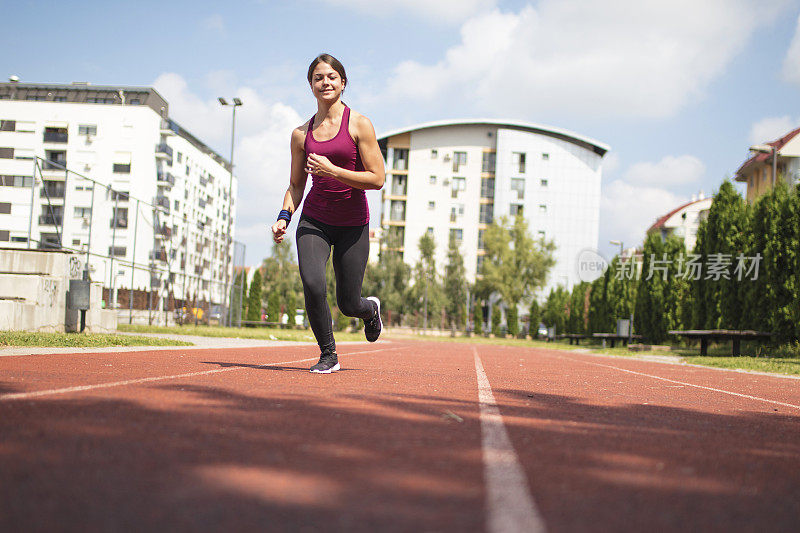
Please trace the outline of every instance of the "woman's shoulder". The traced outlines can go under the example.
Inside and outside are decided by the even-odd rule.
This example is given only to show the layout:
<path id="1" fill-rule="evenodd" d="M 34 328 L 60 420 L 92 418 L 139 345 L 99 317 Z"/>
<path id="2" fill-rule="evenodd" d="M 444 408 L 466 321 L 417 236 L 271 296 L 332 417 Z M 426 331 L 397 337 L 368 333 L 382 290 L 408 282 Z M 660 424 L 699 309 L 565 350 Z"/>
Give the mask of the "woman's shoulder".
<path id="1" fill-rule="evenodd" d="M 364 115 L 352 109 L 350 111 L 350 128 L 351 132 L 355 132 L 357 137 L 368 136 L 375 135 L 373 126 L 370 120 Z"/>
<path id="2" fill-rule="evenodd" d="M 310 119 L 293 129 L 291 137 L 293 141 L 304 141 L 306 135 L 310 124 Z"/>

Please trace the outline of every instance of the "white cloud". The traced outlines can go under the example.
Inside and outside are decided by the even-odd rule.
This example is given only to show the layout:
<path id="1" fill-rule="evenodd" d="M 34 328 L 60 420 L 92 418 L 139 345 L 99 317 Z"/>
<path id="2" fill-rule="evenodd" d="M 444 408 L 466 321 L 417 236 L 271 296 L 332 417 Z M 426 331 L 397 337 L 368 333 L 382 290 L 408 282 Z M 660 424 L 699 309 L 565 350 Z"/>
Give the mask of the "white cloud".
<path id="1" fill-rule="evenodd" d="M 795 84 L 800 85 L 800 17 L 799 15 L 797 22 L 795 33 L 786 54 L 783 65 L 783 76 L 786 80 Z"/>
<path id="2" fill-rule="evenodd" d="M 223 37 L 227 35 L 227 28 L 223 16 L 220 14 L 213 14 L 201 20 L 201 27 L 206 30 L 214 33 L 218 36 Z"/>
<path id="3" fill-rule="evenodd" d="M 457 24 L 478 12 L 493 8 L 496 4 L 496 0 L 360 0 L 323 0 L 327 3 L 335 6 L 342 7 L 376 16 L 387 17 L 398 13 L 403 14 L 408 13 L 438 24 Z"/>
<path id="4" fill-rule="evenodd" d="M 609 152 L 604 156 L 603 161 L 603 176 L 606 177 L 614 175 L 620 167 L 621 161 L 620 156 L 615 152 Z"/>
<path id="5" fill-rule="evenodd" d="M 754 123 L 751 128 L 749 140 L 751 144 L 763 144 L 777 139 L 796 128 L 800 125 L 800 118 L 793 120 L 788 114 L 780 117 L 768 117 Z"/>
<path id="6" fill-rule="evenodd" d="M 705 173 L 705 165 L 696 157 L 690 155 L 666 156 L 656 163 L 650 162 L 642 162 L 634 164 L 624 174 L 626 182 L 638 185 L 645 185 L 670 186 L 695 183 L 699 183 Z"/>
<path id="7" fill-rule="evenodd" d="M 432 108 L 455 101 L 464 108 L 475 111 L 518 115 L 546 111 L 575 115 L 664 117 L 672 115 L 693 100 L 701 98 L 710 82 L 721 74 L 731 60 L 746 44 L 757 27 L 773 18 L 786 1 L 725 0 L 650 2 L 619 0 L 611 2 L 543 0 L 534 7 L 528 5 L 516 13 L 505 13 L 496 9 L 470 18 L 461 26 L 461 42 L 447 50 L 438 61 L 423 64 L 415 61 L 405 61 L 398 64 L 386 87 L 375 92 L 399 101 L 427 101 Z"/>
<path id="8" fill-rule="evenodd" d="M 284 194 L 288 185 L 290 160 L 289 142 L 292 129 L 304 121 L 293 108 L 280 102 L 270 101 L 255 89 L 230 83 L 225 95 L 241 97 L 244 105 L 236 110 L 235 171 L 239 185 L 238 194 L 239 206 L 236 239 L 246 243 L 248 262 L 258 261 L 267 255 L 271 244 L 267 231 L 280 209 Z M 226 159 L 230 157 L 231 108 L 221 106 L 216 98 L 205 99 L 192 90 L 180 75 L 166 72 L 158 77 L 152 85 L 169 101 L 169 116 L 210 146 L 215 147 Z M 213 90 L 220 89 L 219 80 L 226 78 L 212 74 L 206 80 Z"/>
<path id="9" fill-rule="evenodd" d="M 609 240 L 622 240 L 626 247 L 637 246 L 643 243 L 646 231 L 655 221 L 659 217 L 687 201 L 686 198 L 676 195 L 665 189 L 656 187 L 634 185 L 621 180 L 616 180 L 603 187 L 600 209 L 600 221 L 601 248 Z"/>

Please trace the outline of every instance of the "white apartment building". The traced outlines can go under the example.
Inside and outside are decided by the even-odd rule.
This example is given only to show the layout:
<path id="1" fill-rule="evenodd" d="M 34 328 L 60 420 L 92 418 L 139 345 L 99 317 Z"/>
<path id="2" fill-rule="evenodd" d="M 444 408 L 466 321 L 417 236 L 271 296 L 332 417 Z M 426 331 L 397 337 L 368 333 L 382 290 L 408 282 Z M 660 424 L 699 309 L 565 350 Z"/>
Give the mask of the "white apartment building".
<path id="1" fill-rule="evenodd" d="M 214 304 L 225 303 L 226 267 L 232 271 L 231 248 L 227 241 L 229 208 L 231 213 L 231 236 L 234 232 L 236 179 L 231 179 L 229 162 L 169 118 L 168 103 L 152 88 L 90 85 L 85 83 L 61 84 L 34 84 L 11 81 L 0 85 L 0 246 L 23 248 L 64 248 L 87 253 L 91 279 L 111 289 L 123 288 L 158 292 L 155 309 L 166 309 L 170 302 L 187 300 Z M 110 290 L 108 306 L 116 302 L 116 290 Z"/>
<path id="2" fill-rule="evenodd" d="M 423 233 L 430 232 L 436 243 L 436 263 L 441 270 L 445 262 L 450 233 L 460 241 L 468 279 L 473 282 L 483 256 L 483 230 L 497 217 L 506 216 L 512 219 L 520 211 L 525 217 L 534 236 L 554 241 L 556 262 L 545 288 L 539 293 L 546 295 L 553 286 L 562 285 L 569 289 L 578 281 L 577 258 L 582 249 L 597 248 L 602 160 L 609 147 L 602 143 L 565 130 L 523 122 L 478 119 L 431 122 L 386 133 L 378 139 L 386 161 L 387 181 L 383 191 L 381 222 L 383 228 L 401 243 L 404 260 L 413 265 L 419 258 L 418 242 Z"/>

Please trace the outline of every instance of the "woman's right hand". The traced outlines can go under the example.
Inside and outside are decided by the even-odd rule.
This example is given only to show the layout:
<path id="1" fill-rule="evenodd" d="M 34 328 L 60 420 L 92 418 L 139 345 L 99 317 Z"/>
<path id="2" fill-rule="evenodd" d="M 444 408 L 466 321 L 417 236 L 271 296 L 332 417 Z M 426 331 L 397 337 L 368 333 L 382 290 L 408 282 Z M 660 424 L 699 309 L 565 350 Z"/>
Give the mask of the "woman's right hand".
<path id="1" fill-rule="evenodd" d="M 273 239 L 276 244 L 280 244 L 283 240 L 286 232 L 287 221 L 282 219 L 277 221 L 273 224 L 271 228 L 273 235 Z"/>

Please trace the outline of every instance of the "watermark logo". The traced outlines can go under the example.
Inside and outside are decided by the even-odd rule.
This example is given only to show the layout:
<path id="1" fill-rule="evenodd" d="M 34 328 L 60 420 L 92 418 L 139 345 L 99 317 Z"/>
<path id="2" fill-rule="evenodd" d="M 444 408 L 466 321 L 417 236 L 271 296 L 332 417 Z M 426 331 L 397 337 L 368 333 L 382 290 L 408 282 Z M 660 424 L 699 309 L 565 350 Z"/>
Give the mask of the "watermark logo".
<path id="1" fill-rule="evenodd" d="M 577 255 L 576 268 L 577 274 L 580 280 L 586 282 L 591 282 L 603 275 L 608 267 L 608 262 L 597 250 L 591 249 L 584 249 Z"/>

